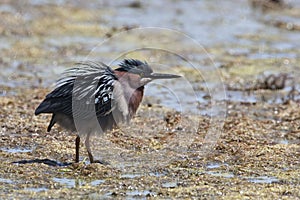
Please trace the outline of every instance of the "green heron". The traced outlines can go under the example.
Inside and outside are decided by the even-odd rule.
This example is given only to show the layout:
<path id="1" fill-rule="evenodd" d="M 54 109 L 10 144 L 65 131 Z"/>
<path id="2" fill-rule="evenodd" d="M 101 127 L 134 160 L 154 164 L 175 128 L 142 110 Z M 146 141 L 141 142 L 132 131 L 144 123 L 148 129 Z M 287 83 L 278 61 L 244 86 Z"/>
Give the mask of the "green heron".
<path id="1" fill-rule="evenodd" d="M 90 147 L 89 141 L 91 134 L 98 133 L 102 133 L 115 127 L 120 123 L 129 122 L 135 114 L 142 100 L 144 92 L 144 86 L 148 83 L 155 79 L 165 79 L 180 78 L 178 75 L 154 73 L 150 66 L 145 62 L 133 59 L 126 59 L 119 64 L 119 67 L 114 70 L 103 63 L 90 61 L 78 63 L 76 67 L 67 70 L 62 78 L 58 80 L 56 87 L 52 92 L 48 94 L 41 104 L 35 109 L 35 116 L 44 113 L 51 113 L 52 117 L 47 129 L 48 133 L 56 122 L 64 128 L 73 132 L 77 131 L 77 136 L 75 141 L 76 151 L 75 162 L 79 162 L 79 153 L 80 137 L 83 133 L 86 135 L 85 144 L 91 164 L 92 162 L 101 162 L 94 160 Z"/>

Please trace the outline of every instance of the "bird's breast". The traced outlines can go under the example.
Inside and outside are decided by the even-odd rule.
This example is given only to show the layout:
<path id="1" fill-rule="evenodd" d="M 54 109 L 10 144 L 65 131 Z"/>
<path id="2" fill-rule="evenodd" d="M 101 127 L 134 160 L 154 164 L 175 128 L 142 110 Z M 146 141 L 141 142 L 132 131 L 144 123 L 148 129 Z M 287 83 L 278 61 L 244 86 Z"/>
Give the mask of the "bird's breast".
<path id="1" fill-rule="evenodd" d="M 129 114 L 131 118 L 134 116 L 137 111 L 138 108 L 142 100 L 144 93 L 144 86 L 143 86 L 139 88 L 134 91 L 130 97 L 129 100 L 128 106 L 129 110 Z"/>

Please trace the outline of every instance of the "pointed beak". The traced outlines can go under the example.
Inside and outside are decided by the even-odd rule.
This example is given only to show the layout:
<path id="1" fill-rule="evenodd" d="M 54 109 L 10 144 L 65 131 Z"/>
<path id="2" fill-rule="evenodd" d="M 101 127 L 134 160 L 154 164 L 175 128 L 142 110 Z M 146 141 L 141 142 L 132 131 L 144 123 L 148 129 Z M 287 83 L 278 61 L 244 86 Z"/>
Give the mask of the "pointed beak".
<path id="1" fill-rule="evenodd" d="M 170 74 L 153 73 L 147 77 L 150 78 L 154 80 L 155 79 L 168 79 L 179 78 L 182 76 Z"/>

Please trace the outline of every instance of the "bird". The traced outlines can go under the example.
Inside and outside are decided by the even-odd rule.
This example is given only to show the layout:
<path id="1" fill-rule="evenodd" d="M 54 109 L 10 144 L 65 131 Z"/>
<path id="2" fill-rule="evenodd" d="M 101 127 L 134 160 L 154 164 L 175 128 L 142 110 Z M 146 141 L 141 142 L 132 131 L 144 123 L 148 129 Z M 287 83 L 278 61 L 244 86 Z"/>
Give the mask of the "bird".
<path id="1" fill-rule="evenodd" d="M 102 62 L 96 61 L 85 61 L 79 62 L 72 68 L 66 70 L 58 80 L 55 87 L 38 106 L 35 111 L 35 116 L 44 113 L 52 115 L 47 131 L 50 132 L 52 128 L 56 123 L 67 130 L 73 132 L 77 132 L 77 136 L 75 140 L 75 163 L 79 163 L 79 154 L 80 138 L 86 135 L 84 143 L 89 157 L 90 163 L 103 163 L 102 161 L 94 159 L 90 146 L 90 137 L 92 134 L 103 133 L 116 127 L 122 123 L 129 123 L 136 113 L 144 95 L 144 86 L 155 79 L 167 79 L 180 78 L 180 75 L 155 73 L 147 62 L 135 59 L 123 59 L 115 69 L 112 68 Z"/>

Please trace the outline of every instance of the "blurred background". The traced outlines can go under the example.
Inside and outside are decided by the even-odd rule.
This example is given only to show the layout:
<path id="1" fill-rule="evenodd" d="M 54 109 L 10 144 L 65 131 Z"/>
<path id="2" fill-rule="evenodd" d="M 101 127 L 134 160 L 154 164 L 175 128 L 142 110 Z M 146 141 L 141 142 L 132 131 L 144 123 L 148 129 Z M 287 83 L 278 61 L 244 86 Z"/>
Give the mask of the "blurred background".
<path id="1" fill-rule="evenodd" d="M 162 104 L 174 108 L 178 108 L 178 101 L 185 99 L 183 110 L 206 113 L 205 109 L 209 104 L 211 97 L 211 88 L 222 81 L 226 90 L 226 96 L 221 95 L 218 100 L 252 103 L 259 101 L 271 103 L 283 103 L 290 100 L 297 101 L 299 97 L 299 83 L 297 79 L 300 60 L 300 2 L 296 0 L 288 0 L 284 1 L 276 0 L 236 0 L 228 1 L 206 0 L 198 1 L 194 0 L 184 1 L 175 0 L 157 1 L 103 1 L 33 0 L 17 1 L 3 0 L 0 4 L 0 55 L 0 96 L 13 95 L 24 88 L 38 88 L 42 87 L 51 88 L 62 71 L 79 61 L 87 59 L 99 61 L 115 66 L 119 62 L 121 57 L 131 57 L 170 66 L 164 70 L 184 75 L 186 82 L 169 83 L 177 93 L 177 102 L 167 88 L 161 88 L 158 93 L 156 88 L 161 87 L 162 83 L 145 91 L 148 96 L 155 96 L 158 102 L 163 98 Z M 145 27 L 155 27 L 168 28 L 186 35 L 178 35 L 164 31 L 130 31 Z M 171 49 L 188 61 L 193 63 L 200 72 L 195 74 L 195 67 L 191 67 L 187 62 L 172 53 L 164 52 L 165 49 Z M 136 48 L 154 45 L 156 50 L 136 50 Z M 186 83 L 190 86 L 189 90 L 184 90 Z M 198 43 L 196 48 L 192 40 Z M 159 65 L 156 70 L 160 70 Z"/>

